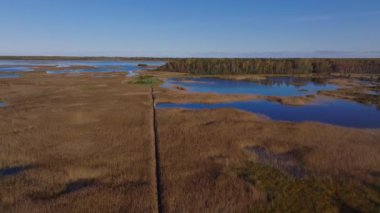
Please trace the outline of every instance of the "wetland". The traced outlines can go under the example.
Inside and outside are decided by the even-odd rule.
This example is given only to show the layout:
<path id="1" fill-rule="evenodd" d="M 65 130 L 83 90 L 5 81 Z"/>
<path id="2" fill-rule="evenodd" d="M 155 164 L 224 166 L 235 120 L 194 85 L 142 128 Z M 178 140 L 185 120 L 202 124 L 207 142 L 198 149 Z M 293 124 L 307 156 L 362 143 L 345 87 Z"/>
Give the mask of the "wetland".
<path id="1" fill-rule="evenodd" d="M 347 211 L 376 212 L 380 205 L 380 156 L 380 132 L 377 88 L 379 84 L 374 74 L 347 77 L 337 75 L 258 75 L 254 74 L 234 75 L 202 75 L 171 71 L 151 66 L 159 66 L 166 62 L 148 61 L 121 62 L 99 61 L 95 62 L 70 60 L 38 61 L 9 60 L 0 62 L 1 74 L 18 74 L 13 78 L 0 77 L 0 212 L 59 211 L 108 211 L 157 212 L 158 192 L 164 212 L 219 212 L 227 210 L 231 212 L 268 212 L 288 210 L 343 212 Z M 29 69 L 10 69 L 8 67 L 25 67 Z"/>

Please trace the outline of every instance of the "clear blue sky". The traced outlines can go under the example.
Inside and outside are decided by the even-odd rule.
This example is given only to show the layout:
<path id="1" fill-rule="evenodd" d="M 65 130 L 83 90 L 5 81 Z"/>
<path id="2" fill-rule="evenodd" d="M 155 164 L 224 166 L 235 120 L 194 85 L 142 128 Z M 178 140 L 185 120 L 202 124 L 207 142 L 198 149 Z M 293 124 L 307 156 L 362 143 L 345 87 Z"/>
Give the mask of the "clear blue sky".
<path id="1" fill-rule="evenodd" d="M 38 0 L 0 0 L 0 55 L 90 55 L 151 56 L 249 56 L 264 55 L 321 54 L 331 54 L 342 55 L 347 54 L 380 55 L 380 0 L 231 0 Z"/>

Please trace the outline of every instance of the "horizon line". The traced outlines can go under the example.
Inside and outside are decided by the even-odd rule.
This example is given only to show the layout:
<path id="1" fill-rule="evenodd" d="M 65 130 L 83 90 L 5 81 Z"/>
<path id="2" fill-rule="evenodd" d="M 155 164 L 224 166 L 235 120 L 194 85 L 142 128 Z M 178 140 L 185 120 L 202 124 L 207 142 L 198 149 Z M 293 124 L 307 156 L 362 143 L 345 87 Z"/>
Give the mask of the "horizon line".
<path id="1" fill-rule="evenodd" d="M 0 54 L 1 58 L 8 57 L 93 57 L 116 58 L 380 58 L 380 51 L 345 51 L 323 50 L 318 50 L 314 51 L 273 51 L 251 52 L 218 52 L 214 51 L 204 52 L 181 52 L 177 51 L 167 52 L 146 52 L 128 51 L 124 52 L 120 51 L 116 52 L 84 52 L 58 53 L 49 52 L 33 53 L 12 53 Z"/>

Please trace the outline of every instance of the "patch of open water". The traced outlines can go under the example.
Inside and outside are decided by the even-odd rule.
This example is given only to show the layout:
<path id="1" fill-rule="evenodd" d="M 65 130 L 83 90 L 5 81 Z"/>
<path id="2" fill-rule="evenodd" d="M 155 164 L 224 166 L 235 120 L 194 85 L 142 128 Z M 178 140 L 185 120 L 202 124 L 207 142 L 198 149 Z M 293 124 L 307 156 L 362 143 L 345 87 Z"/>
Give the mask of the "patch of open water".
<path id="1" fill-rule="evenodd" d="M 4 79 L 11 78 L 19 78 L 22 76 L 20 74 L 12 73 L 0 73 L 0 78 Z"/>
<path id="2" fill-rule="evenodd" d="M 94 181 L 92 180 L 77 180 L 79 181 L 72 182 L 68 184 L 67 185 L 65 189 L 60 193 L 60 195 L 72 193 L 80 190 L 90 186 L 92 185 Z"/>
<path id="3" fill-rule="evenodd" d="M 67 67 L 67 70 L 49 70 L 45 73 L 52 74 L 79 73 L 94 72 L 98 73 L 113 72 L 127 72 L 128 76 L 132 76 L 136 75 L 136 71 L 143 69 L 150 69 L 149 66 L 160 66 L 166 63 L 162 61 L 94 61 L 72 60 L 0 60 L 0 71 L 19 72 L 30 71 L 34 71 L 28 67 L 37 66 L 54 66 L 63 68 Z M 88 66 L 93 67 L 86 69 L 70 69 L 71 66 Z M 148 68 L 137 67 L 140 64 L 147 64 Z"/>
<path id="4" fill-rule="evenodd" d="M 306 121 L 312 121 L 325 123 L 342 126 L 360 128 L 380 128 L 380 111 L 374 106 L 369 106 L 349 101 L 332 99 L 323 100 L 316 104 L 312 104 L 301 106 L 294 106 L 284 105 L 264 100 L 241 101 L 235 102 L 210 104 L 194 103 L 181 104 L 165 103 L 157 104 L 157 108 L 181 108 L 198 110 L 203 109 L 233 108 L 263 115 L 274 120 L 283 121 L 301 122 Z M 184 88 L 190 92 L 197 92 L 227 94 L 248 94 L 268 96 L 303 96 L 317 93 L 320 90 L 334 90 L 338 88 L 335 85 L 326 83 L 323 79 L 307 79 L 291 77 L 272 77 L 264 80 L 250 81 L 228 80 L 213 78 L 172 78 L 167 80 L 163 87 L 168 88 L 175 86 L 179 86 Z"/>
<path id="5" fill-rule="evenodd" d="M 210 104 L 192 103 L 184 104 L 162 103 L 157 105 L 158 108 L 177 108 L 192 109 L 196 110 L 205 109 L 233 108 L 245 111 L 264 115 L 274 120 L 298 122 L 311 121 L 319 122 L 348 127 L 365 128 L 380 128 L 380 111 L 374 106 L 369 106 L 353 102 L 342 100 L 327 100 L 320 103 L 301 106 L 289 106 L 262 100 L 255 100 L 253 101 L 247 101 L 223 103 Z"/>
<path id="6" fill-rule="evenodd" d="M 0 66 L 0 72 L 27 72 L 32 71 L 34 70 L 28 67 L 23 67 L 7 66 Z"/>
<path id="7" fill-rule="evenodd" d="M 200 78 L 168 78 L 162 87 L 169 88 L 176 86 L 182 87 L 190 92 L 202 92 L 207 93 L 230 94 L 250 94 L 270 96 L 298 96 L 315 94 L 320 90 L 333 90 L 337 89 L 337 86 L 323 82 L 319 78 L 318 80 L 289 77 L 274 77 L 263 80 L 251 81 L 230 80 L 214 78 L 207 78 L 204 77 Z"/>
<path id="8" fill-rule="evenodd" d="M 25 166 L 17 166 L 13 167 L 5 168 L 0 169 L 0 177 L 2 177 L 16 175 L 22 172 L 31 168 L 31 166 L 29 165 Z"/>

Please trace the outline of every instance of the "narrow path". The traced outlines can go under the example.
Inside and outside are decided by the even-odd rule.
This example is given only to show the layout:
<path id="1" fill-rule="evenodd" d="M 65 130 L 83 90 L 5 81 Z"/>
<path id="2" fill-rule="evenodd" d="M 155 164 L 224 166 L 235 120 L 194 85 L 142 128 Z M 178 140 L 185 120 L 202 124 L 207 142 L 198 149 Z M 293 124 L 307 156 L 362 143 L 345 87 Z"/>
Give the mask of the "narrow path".
<path id="1" fill-rule="evenodd" d="M 154 158 L 153 156 L 154 161 L 154 165 L 155 185 L 155 202 L 157 206 L 157 209 L 156 207 L 158 213 L 164 213 L 163 209 L 162 192 L 161 177 L 160 162 L 159 147 L 157 133 L 156 111 L 155 106 L 156 102 L 155 101 L 155 97 L 153 87 L 151 87 L 152 110 L 152 127 L 153 131 L 152 135 L 153 139 L 152 140 L 154 144 Z"/>

